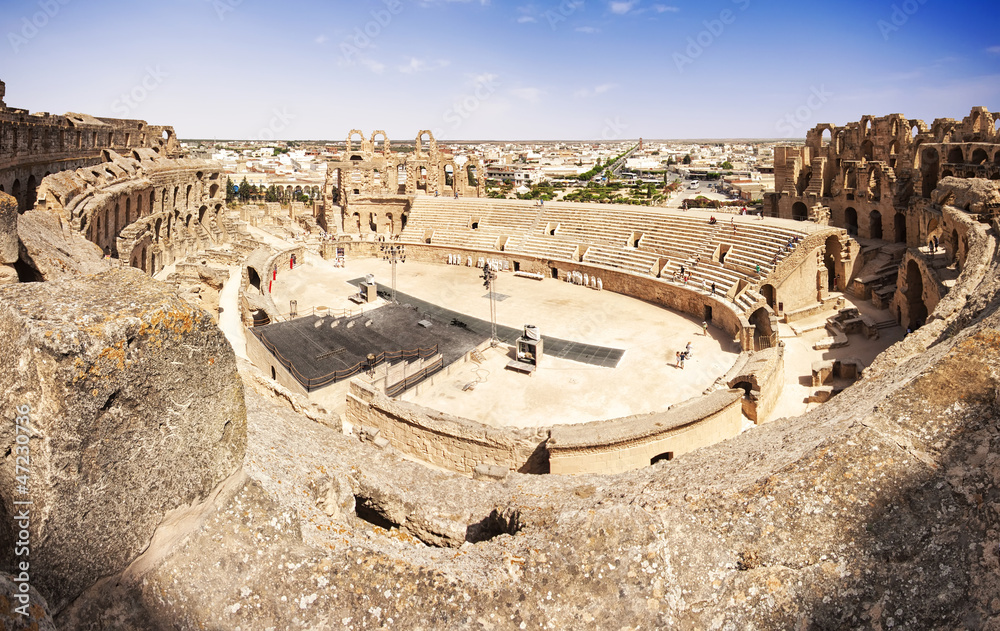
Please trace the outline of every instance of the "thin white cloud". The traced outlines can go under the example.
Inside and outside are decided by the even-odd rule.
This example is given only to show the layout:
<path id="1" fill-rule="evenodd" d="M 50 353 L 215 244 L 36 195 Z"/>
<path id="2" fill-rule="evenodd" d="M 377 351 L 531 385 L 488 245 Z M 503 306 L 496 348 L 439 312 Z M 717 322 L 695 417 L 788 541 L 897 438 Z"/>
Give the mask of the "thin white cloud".
<path id="1" fill-rule="evenodd" d="M 526 23 L 536 23 L 537 21 L 535 17 L 527 15 L 523 15 L 517 19 L 517 23 L 521 24 Z"/>
<path id="2" fill-rule="evenodd" d="M 670 5 L 656 4 L 651 8 L 657 13 L 678 12 L 680 11 L 680 7 Z"/>
<path id="3" fill-rule="evenodd" d="M 613 1 L 609 3 L 609 8 L 612 13 L 619 15 L 624 15 L 629 13 L 638 4 L 638 0 L 622 0 L 618 1 Z"/>
<path id="4" fill-rule="evenodd" d="M 595 27 L 589 26 L 576 27 L 575 31 L 586 34 L 597 34 L 601 32 L 601 29 Z"/>
<path id="5" fill-rule="evenodd" d="M 314 40 L 316 44 L 321 45 L 327 42 L 329 38 L 325 35 L 321 35 L 317 37 Z"/>
<path id="6" fill-rule="evenodd" d="M 993 54 L 1000 55 L 1000 45 L 996 46 L 987 47 L 986 52 Z"/>
<path id="7" fill-rule="evenodd" d="M 440 60 L 429 62 L 413 57 L 411 57 L 406 64 L 398 67 L 398 72 L 405 74 L 412 74 L 434 70 L 446 67 L 451 63 L 447 60 Z"/>

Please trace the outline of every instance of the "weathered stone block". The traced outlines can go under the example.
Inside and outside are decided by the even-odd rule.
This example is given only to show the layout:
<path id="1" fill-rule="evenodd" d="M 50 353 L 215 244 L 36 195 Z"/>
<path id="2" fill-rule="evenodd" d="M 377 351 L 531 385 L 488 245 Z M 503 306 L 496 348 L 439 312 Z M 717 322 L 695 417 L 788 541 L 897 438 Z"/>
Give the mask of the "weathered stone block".
<path id="1" fill-rule="evenodd" d="M 15 198 L 0 191 L 0 263 L 13 264 L 18 260 L 19 251 L 17 227 L 18 219 L 18 204 Z"/>
<path id="2" fill-rule="evenodd" d="M 120 572 L 144 549 L 167 511 L 204 500 L 213 488 L 241 467 L 246 445 L 246 415 L 243 391 L 232 349 L 206 312 L 190 305 L 137 270 L 121 270 L 81 279 L 14 285 L 0 288 L 0 409 L 8 420 L 0 428 L 0 453 L 6 453 L 0 472 L 0 570 L 13 567 L 12 516 L 15 500 L 31 500 L 31 578 L 56 612 L 99 578 Z M 17 429 L 13 418 L 23 412 L 29 406 L 30 412 Z M 31 460 L 16 460 L 24 445 Z M 31 473 L 15 470 L 15 464 L 25 465 Z"/>

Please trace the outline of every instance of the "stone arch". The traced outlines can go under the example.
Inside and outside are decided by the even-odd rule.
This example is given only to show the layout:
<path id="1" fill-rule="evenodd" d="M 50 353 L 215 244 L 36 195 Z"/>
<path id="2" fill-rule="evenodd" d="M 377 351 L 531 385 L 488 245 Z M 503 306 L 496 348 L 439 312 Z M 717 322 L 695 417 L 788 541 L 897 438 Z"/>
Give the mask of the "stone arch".
<path id="1" fill-rule="evenodd" d="M 389 235 L 394 234 L 395 230 L 394 216 L 391 212 L 387 212 L 385 216 L 387 232 Z"/>
<path id="2" fill-rule="evenodd" d="M 978 148 L 973 151 L 970 162 L 974 165 L 984 165 L 988 162 L 989 158 L 987 152 L 982 148 Z"/>
<path id="3" fill-rule="evenodd" d="M 923 299 L 923 278 L 917 261 L 910 259 L 907 265 L 906 272 L 906 284 L 907 318 L 906 327 L 912 330 L 917 330 L 925 323 L 928 315 L 928 310 Z"/>
<path id="4" fill-rule="evenodd" d="M 823 125 L 822 130 L 820 136 L 820 147 L 827 147 L 832 144 L 833 134 L 833 125 Z"/>
<path id="5" fill-rule="evenodd" d="M 773 337 L 773 332 L 770 317 L 770 311 L 764 307 L 760 307 L 752 313 L 748 319 L 751 325 L 755 325 L 755 335 L 758 337 Z"/>
<path id="6" fill-rule="evenodd" d="M 856 236 L 858 233 L 859 228 L 858 221 L 858 214 L 856 209 L 852 207 L 845 208 L 845 227 L 849 234 Z"/>
<path id="7" fill-rule="evenodd" d="M 869 237 L 875 239 L 883 239 L 883 234 L 882 216 L 879 210 L 872 210 L 869 215 Z"/>
<path id="8" fill-rule="evenodd" d="M 130 197 L 126 198 L 125 213 L 125 225 L 129 225 L 133 222 L 132 213 L 132 202 Z"/>
<path id="9" fill-rule="evenodd" d="M 356 212 L 352 214 L 353 216 L 356 231 L 359 235 L 361 232 L 361 218 L 360 213 Z"/>
<path id="10" fill-rule="evenodd" d="M 797 195 L 802 196 L 809 187 L 813 174 L 811 169 L 805 171 L 800 175 L 799 184 L 797 188 Z"/>
<path id="11" fill-rule="evenodd" d="M 455 188 L 455 169 L 453 164 L 448 163 L 443 166 L 443 177 L 445 186 Z"/>
<path id="12" fill-rule="evenodd" d="M 368 217 L 369 221 L 369 231 L 377 233 L 378 231 L 378 214 L 374 212 L 370 212 Z"/>
<path id="13" fill-rule="evenodd" d="M 874 167 L 869 170 L 868 187 L 869 197 L 874 201 L 881 201 L 882 183 L 882 172 L 878 167 Z"/>
<path id="14" fill-rule="evenodd" d="M 899 243 L 907 243 L 906 217 L 904 213 L 897 211 L 894 215 L 893 223 L 894 225 L 894 242 Z"/>
<path id="15" fill-rule="evenodd" d="M 359 143 L 358 148 L 359 150 L 363 149 L 364 141 L 364 134 L 360 130 L 354 129 L 350 131 L 346 141 L 346 152 L 350 154 L 353 150 L 353 140 L 355 136 L 359 137 Z"/>
<path id="16" fill-rule="evenodd" d="M 773 285 L 768 283 L 761 286 L 759 292 L 769 307 L 776 310 L 776 291 Z"/>
<path id="17" fill-rule="evenodd" d="M 370 136 L 370 143 L 372 146 L 374 152 L 384 155 L 388 155 L 391 150 L 391 146 L 390 141 L 385 131 L 381 130 L 377 130 Z M 376 139 L 379 135 L 383 138 L 381 148 L 379 148 Z"/>
<path id="18" fill-rule="evenodd" d="M 802 202 L 796 202 L 792 208 L 792 219 L 799 221 L 803 221 L 807 220 L 809 215 L 807 206 Z"/>
<path id="19" fill-rule="evenodd" d="M 920 154 L 920 170 L 922 175 L 921 192 L 923 198 L 930 199 L 931 194 L 938 184 L 939 162 L 940 157 L 936 148 L 932 147 L 927 147 L 922 150 Z"/>
<path id="20" fill-rule="evenodd" d="M 159 243 L 161 238 L 161 232 L 162 222 L 163 222 L 162 218 L 157 218 L 155 222 L 154 231 L 154 238 L 157 243 Z"/>
<path id="21" fill-rule="evenodd" d="M 426 135 L 427 138 L 427 148 L 430 154 L 434 154 L 437 152 L 436 141 L 433 134 L 430 130 L 421 130 L 418 134 L 416 140 L 416 155 L 423 155 L 423 140 Z"/>
<path id="22" fill-rule="evenodd" d="M 478 160 L 475 164 L 470 161 L 470 163 L 466 165 L 467 180 L 470 186 L 475 187 L 479 187 L 479 165 Z M 1000 152 L 998 152 L 998 157 L 1000 157 Z"/>
<path id="23" fill-rule="evenodd" d="M 839 235 L 831 235 L 825 240 L 824 253 L 824 265 L 827 271 L 828 286 L 831 290 L 836 291 L 842 290 L 846 281 L 841 273 L 843 270 L 843 250 Z"/>
<path id="24" fill-rule="evenodd" d="M 874 145 L 872 141 L 867 139 L 861 144 L 861 154 L 863 159 L 869 161 L 874 160 Z"/>
<path id="25" fill-rule="evenodd" d="M 961 147 L 956 146 L 950 148 L 948 152 L 947 158 L 946 162 L 953 164 L 960 164 L 965 162 L 964 155 L 963 151 Z"/>

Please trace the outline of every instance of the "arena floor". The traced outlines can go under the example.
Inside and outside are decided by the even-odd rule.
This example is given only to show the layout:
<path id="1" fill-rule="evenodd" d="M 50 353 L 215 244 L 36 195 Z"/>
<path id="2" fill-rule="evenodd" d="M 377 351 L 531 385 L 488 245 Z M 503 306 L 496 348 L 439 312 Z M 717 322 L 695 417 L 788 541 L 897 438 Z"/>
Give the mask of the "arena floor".
<path id="1" fill-rule="evenodd" d="M 538 281 L 501 273 L 496 284 L 498 324 L 519 328 L 526 324 L 536 324 L 543 335 L 625 350 L 617 368 L 605 368 L 543 355 L 539 369 L 531 376 L 504 369 L 513 352 L 504 347 L 488 350 L 483 363 L 468 362 L 448 376 L 439 375 L 434 385 L 403 395 L 405 400 L 495 426 L 534 427 L 608 419 L 658 411 L 701 394 L 733 366 L 739 351 L 738 344 L 720 329 L 709 326 L 708 336 L 702 336 L 700 320 L 609 291 L 602 292 L 552 279 Z M 379 284 L 391 285 L 391 265 L 380 259 L 348 259 L 346 267 L 340 268 L 312 253 L 294 270 L 280 271 L 272 292 L 280 310 L 288 311 L 289 300 L 296 299 L 300 315 L 319 305 L 334 309 L 359 308 L 347 298 L 357 289 L 348 282 L 371 273 Z M 851 335 L 851 346 L 831 351 L 815 351 L 811 345 L 826 335 L 822 328 L 798 336 L 786 325 L 781 325 L 781 338 L 786 344 L 784 394 L 771 418 L 801 414 L 817 404 L 808 404 L 812 362 L 837 357 L 857 357 L 867 363 L 903 335 L 897 328 L 882 331 L 882 338 L 874 341 Z M 473 317 L 489 320 L 489 302 L 479 269 L 408 261 L 397 266 L 397 291 Z M 347 386 L 343 383 L 315 392 L 313 399 L 342 414 Z M 694 352 L 683 370 L 674 366 L 675 354 L 690 341 Z M 869 303 L 856 305 L 882 321 L 889 313 L 875 312 Z"/>

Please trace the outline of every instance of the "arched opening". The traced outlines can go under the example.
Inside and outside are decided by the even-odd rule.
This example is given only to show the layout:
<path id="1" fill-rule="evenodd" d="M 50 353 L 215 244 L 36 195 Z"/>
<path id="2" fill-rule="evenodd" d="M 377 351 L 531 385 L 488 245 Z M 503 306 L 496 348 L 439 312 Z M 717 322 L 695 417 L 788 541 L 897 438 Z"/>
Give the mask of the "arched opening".
<path id="1" fill-rule="evenodd" d="M 870 199 L 874 201 L 880 201 L 881 197 L 881 172 L 877 169 L 872 169 L 869 176 L 868 186 Z"/>
<path id="2" fill-rule="evenodd" d="M 126 198 L 125 215 L 125 225 L 131 224 L 133 220 L 132 215 L 132 207 L 131 198 Z"/>
<path id="3" fill-rule="evenodd" d="M 378 218 L 376 213 L 369 213 L 369 228 L 371 232 L 378 232 L 378 227 L 377 220 Z"/>
<path id="4" fill-rule="evenodd" d="M 830 145 L 832 141 L 832 134 L 831 129 L 827 128 L 822 131 L 821 137 L 821 147 L 826 147 Z"/>
<path id="5" fill-rule="evenodd" d="M 141 252 L 140 259 L 140 268 L 143 272 L 147 272 L 147 251 L 146 247 L 143 247 Z"/>
<path id="6" fill-rule="evenodd" d="M 155 222 L 154 238 L 157 243 L 160 241 L 161 233 L 162 222 L 162 218 L 158 218 Z"/>
<path id="7" fill-rule="evenodd" d="M 840 278 L 839 272 L 842 267 L 842 245 L 840 239 L 837 235 L 831 235 L 826 240 L 824 250 L 824 265 L 827 271 L 828 287 L 830 291 L 841 291 L 844 286 L 844 279 Z"/>
<path id="8" fill-rule="evenodd" d="M 266 312 L 262 309 L 258 309 L 252 312 L 253 324 L 254 327 L 265 326 L 270 324 L 270 319 Z M 273 367 L 271 367 L 272 380 L 275 378 L 275 372 Z"/>
<path id="9" fill-rule="evenodd" d="M 450 187 L 454 187 L 454 168 L 450 165 L 445 165 L 444 170 L 445 182 L 445 186 Z"/>
<path id="10" fill-rule="evenodd" d="M 427 177 L 427 170 L 424 166 L 419 168 L 417 183 L 416 186 L 417 190 L 420 190 L 425 192 L 428 190 Z"/>
<path id="11" fill-rule="evenodd" d="M 770 284 L 765 284 L 760 287 L 760 293 L 769 307 L 776 310 L 776 295 L 775 288 Z"/>
<path id="12" fill-rule="evenodd" d="M 964 158 L 963 153 L 961 147 L 952 147 L 949 151 L 947 157 L 947 162 L 953 164 L 960 164 L 964 162 Z"/>
<path id="13" fill-rule="evenodd" d="M 900 212 L 896 212 L 894 216 L 894 241 L 898 243 L 907 243 L 906 226 L 906 218 L 904 214 Z"/>
<path id="14" fill-rule="evenodd" d="M 25 207 L 23 201 L 21 191 L 21 184 L 19 179 L 15 179 L 13 183 L 12 182 L 11 194 L 17 201 L 19 209 L 19 212 L 23 213 L 25 211 Z"/>
<path id="15" fill-rule="evenodd" d="M 217 195 L 220 188 L 218 184 L 212 184 L 210 187 L 210 197 L 215 198 Z"/>
<path id="16" fill-rule="evenodd" d="M 846 179 L 846 185 L 848 189 L 857 189 L 858 183 L 857 172 L 856 167 L 850 167 L 847 172 Z"/>
<path id="17" fill-rule="evenodd" d="M 870 136 L 872 132 L 872 123 L 871 118 L 867 117 L 864 120 L 864 132 L 865 136 Z"/>
<path id="18" fill-rule="evenodd" d="M 406 188 L 406 177 L 407 179 L 406 168 L 404 164 L 398 164 L 397 167 L 397 194 L 405 194 Z"/>
<path id="19" fill-rule="evenodd" d="M 921 163 L 920 167 L 922 174 L 922 182 L 921 193 L 923 198 L 930 199 L 931 194 L 937 185 L 939 168 L 939 155 L 936 149 L 932 147 L 928 147 L 921 152 Z"/>
<path id="20" fill-rule="evenodd" d="M 792 218 L 797 221 L 804 221 L 808 219 L 808 209 L 804 203 L 800 202 L 796 202 L 793 206 L 792 211 Z"/>
<path id="21" fill-rule="evenodd" d="M 914 124 L 911 129 L 911 140 L 916 139 L 920 132 L 920 129 L 918 125 Z"/>
<path id="22" fill-rule="evenodd" d="M 877 210 L 872 210 L 869 216 L 869 237 L 873 239 L 883 239 L 883 234 L 882 217 L 880 212 Z"/>
<path id="23" fill-rule="evenodd" d="M 394 224 L 394 218 L 392 213 L 386 213 L 386 231 L 389 235 L 394 234 L 395 225 Z"/>
<path id="24" fill-rule="evenodd" d="M 248 266 L 247 269 L 248 275 L 248 279 L 250 283 L 253 287 L 259 291 L 261 290 L 261 281 L 260 277 L 254 268 Z"/>
<path id="25" fill-rule="evenodd" d="M 856 209 L 852 207 L 845 208 L 845 228 L 851 236 L 857 236 L 858 232 L 858 214 Z"/>
<path id="26" fill-rule="evenodd" d="M 922 277 L 919 266 L 916 261 L 910 260 L 907 266 L 906 281 L 906 294 L 908 309 L 908 318 L 906 326 L 912 330 L 916 330 L 922 326 L 926 321 L 928 315 L 928 311 L 923 300 L 923 284 Z"/>
<path id="27" fill-rule="evenodd" d="M 401 231 L 405 229 L 407 225 L 408 215 L 404 213 L 404 214 L 401 215 L 400 220 L 400 229 Z"/>
<path id="28" fill-rule="evenodd" d="M 773 332 L 770 319 L 770 313 L 766 308 L 762 307 L 756 310 L 749 318 L 750 324 L 755 326 L 755 335 L 756 347 L 758 350 L 772 346 Z"/>
<path id="29" fill-rule="evenodd" d="M 662 461 L 668 461 L 672 460 L 674 456 L 673 452 L 664 452 L 653 457 L 650 461 L 651 466 L 656 464 Z"/>
<path id="30" fill-rule="evenodd" d="M 874 146 L 871 140 L 866 140 L 862 143 L 861 150 L 862 156 L 864 160 L 871 161 L 874 159 Z"/>
<path id="31" fill-rule="evenodd" d="M 355 232 L 359 234 L 361 233 L 361 218 L 359 213 L 355 212 L 353 215 Z"/>
<path id="32" fill-rule="evenodd" d="M 467 176 L 469 185 L 473 187 L 478 187 L 479 183 L 478 176 L 478 170 L 477 166 L 473 165 L 468 165 L 466 168 Z"/>
<path id="33" fill-rule="evenodd" d="M 32 173 L 27 180 L 27 187 L 25 191 L 25 210 L 29 210 L 33 208 L 37 200 L 37 182 L 35 177 Z"/>
<path id="34" fill-rule="evenodd" d="M 983 148 L 979 148 L 974 151 L 972 155 L 971 162 L 974 165 L 984 165 L 988 160 L 988 154 Z"/>

